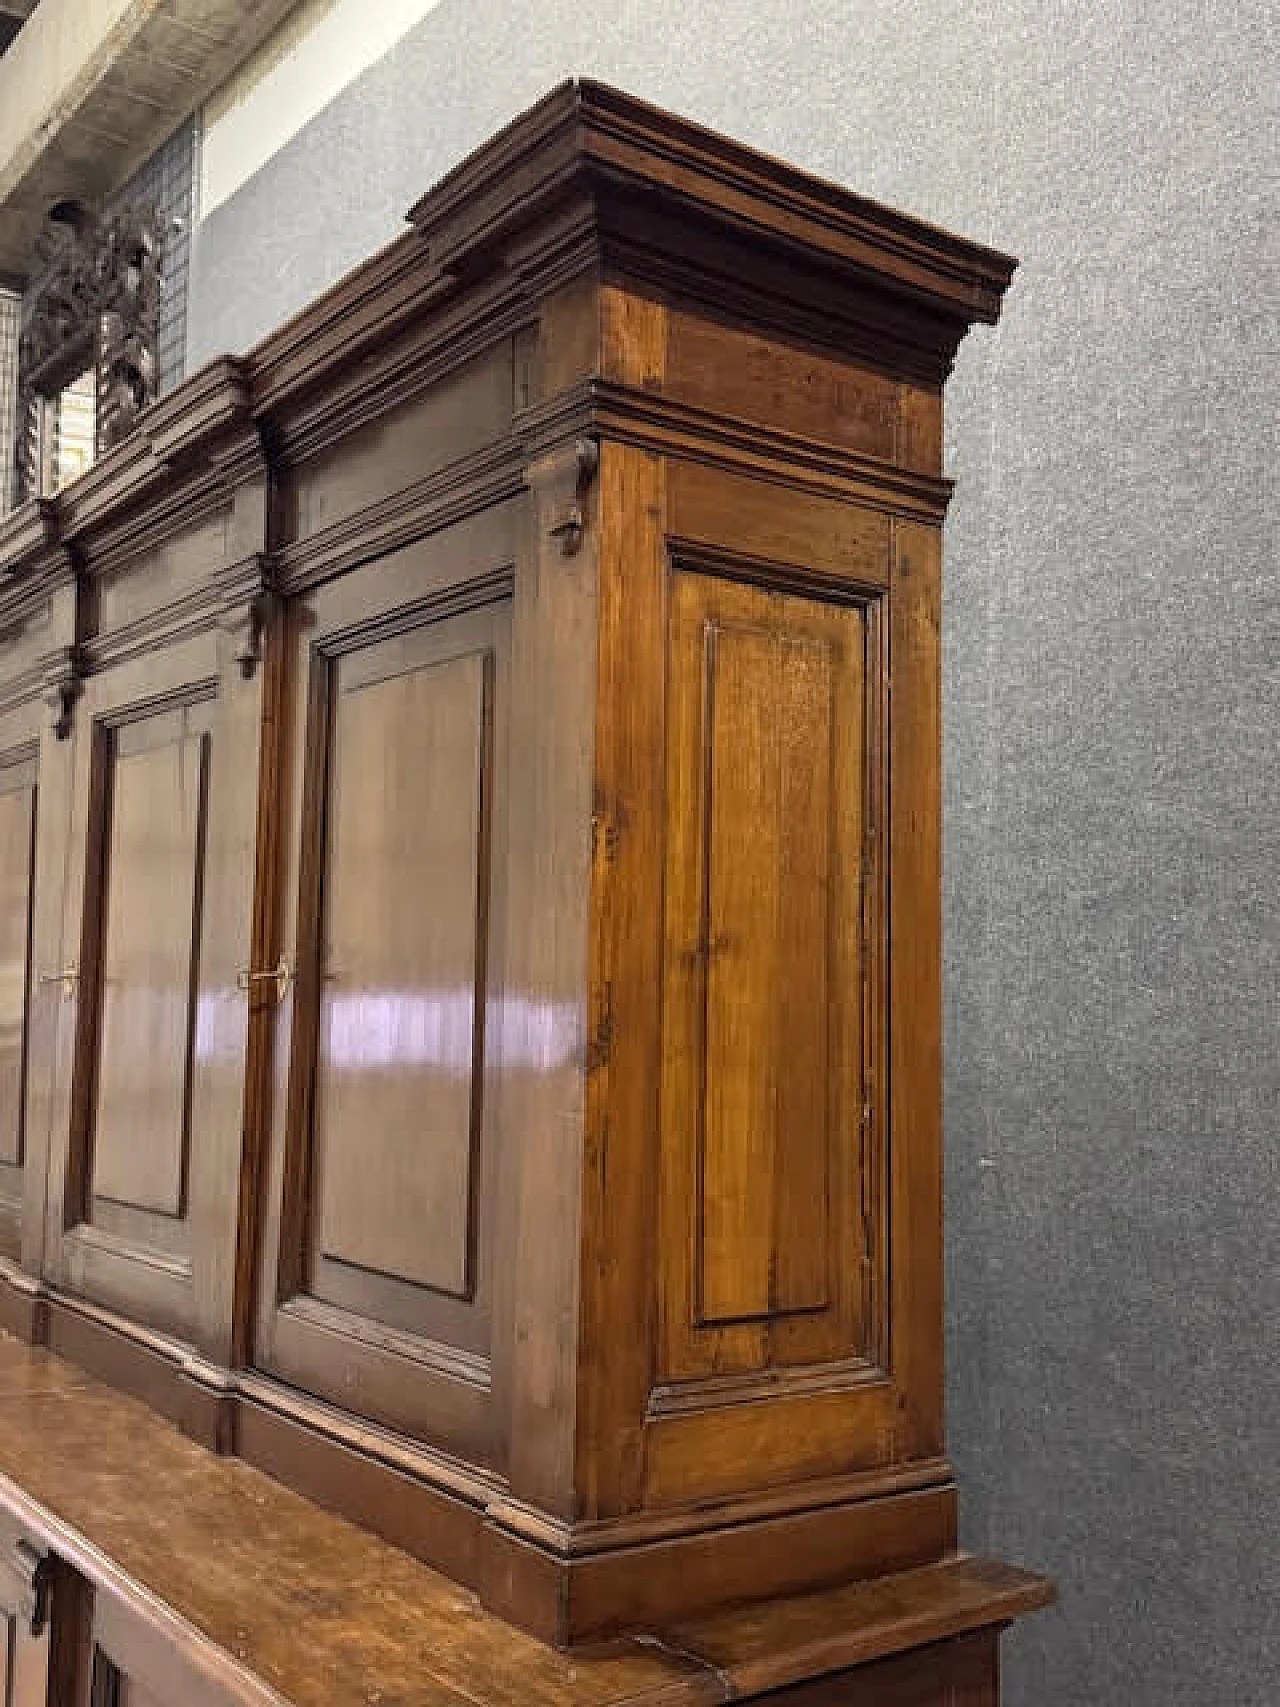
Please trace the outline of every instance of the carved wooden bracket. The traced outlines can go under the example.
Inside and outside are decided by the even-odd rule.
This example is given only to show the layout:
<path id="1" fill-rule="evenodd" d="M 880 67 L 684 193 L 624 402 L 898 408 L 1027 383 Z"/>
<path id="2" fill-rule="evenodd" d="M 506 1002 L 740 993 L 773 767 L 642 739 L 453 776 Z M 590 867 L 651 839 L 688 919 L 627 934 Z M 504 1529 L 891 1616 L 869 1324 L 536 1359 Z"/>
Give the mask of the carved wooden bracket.
<path id="1" fill-rule="evenodd" d="M 224 577 L 220 627 L 235 640 L 235 658 L 242 677 L 246 680 L 251 679 L 261 661 L 264 635 L 277 601 L 277 597 L 265 558 L 258 553 Z"/>
<path id="2" fill-rule="evenodd" d="M 53 1554 L 41 1551 L 32 1541 L 22 1538 L 15 1544 L 16 1566 L 21 1588 L 19 1598 L 19 1611 L 33 1638 L 39 1638 L 47 1628 L 56 1566 Z"/>
<path id="3" fill-rule="evenodd" d="M 81 692 L 81 676 L 79 656 L 75 648 L 65 648 L 54 654 L 46 663 L 44 700 L 51 713 L 51 730 L 58 740 L 65 740 L 71 732 L 75 704 Z"/>
<path id="4" fill-rule="evenodd" d="M 552 518 L 548 531 L 552 537 L 558 538 L 564 555 L 574 555 L 580 550 L 585 530 L 585 505 L 588 492 L 598 473 L 600 455 L 598 441 L 585 436 L 578 439 L 570 451 L 550 461 L 546 466 L 546 482 Z"/>

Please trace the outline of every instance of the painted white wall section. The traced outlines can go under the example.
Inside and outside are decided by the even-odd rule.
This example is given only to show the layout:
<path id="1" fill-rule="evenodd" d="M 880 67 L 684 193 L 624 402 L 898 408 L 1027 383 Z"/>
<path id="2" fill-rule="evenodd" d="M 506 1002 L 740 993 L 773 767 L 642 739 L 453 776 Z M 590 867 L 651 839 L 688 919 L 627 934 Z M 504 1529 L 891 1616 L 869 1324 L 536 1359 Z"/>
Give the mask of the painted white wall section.
<path id="1" fill-rule="evenodd" d="M 362 72 L 384 55 L 442 0 L 306 0 L 209 102 L 205 107 L 200 207 L 205 215 L 220 205 Z"/>

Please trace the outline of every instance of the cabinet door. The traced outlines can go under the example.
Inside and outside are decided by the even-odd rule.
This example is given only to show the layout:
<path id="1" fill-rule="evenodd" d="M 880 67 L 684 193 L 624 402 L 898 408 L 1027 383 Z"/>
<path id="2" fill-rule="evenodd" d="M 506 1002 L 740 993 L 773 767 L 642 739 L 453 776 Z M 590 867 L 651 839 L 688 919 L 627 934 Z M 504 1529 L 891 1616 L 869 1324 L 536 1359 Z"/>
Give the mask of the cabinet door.
<path id="1" fill-rule="evenodd" d="M 42 1241 L 53 1042 L 64 990 L 58 938 L 67 829 L 68 743 L 57 742 L 48 726 L 47 707 L 37 699 L 0 711 L 0 1258 L 38 1271 Z"/>
<path id="2" fill-rule="evenodd" d="M 27 1146 L 27 1093 L 30 1034 L 38 757 L 35 750 L 24 748 L 0 760 L 0 1253 L 11 1258 L 20 1257 L 24 1168 Z"/>
<path id="3" fill-rule="evenodd" d="M 415 1437 L 442 1441 L 481 1459 L 494 1454 L 491 1349 L 499 1160 L 495 1097 L 505 909 L 505 838 L 511 623 L 511 572 L 489 570 L 485 524 L 412 547 L 294 601 L 288 622 L 296 696 L 282 952 L 296 976 L 287 990 L 263 984 L 263 1000 L 277 1000 L 270 1184 L 257 1328 L 257 1364 L 293 1385 Z"/>
<path id="4" fill-rule="evenodd" d="M 50 1631 L 46 1622 L 39 1635 L 32 1635 L 30 1589 L 12 1569 L 4 1568 L 0 1573 L 0 1638 L 2 1642 L 4 1691 L 2 1698 L 6 1707 L 46 1707 L 49 1702 L 49 1665 Z"/>
<path id="5" fill-rule="evenodd" d="M 242 707 L 227 707 L 212 634 L 140 664 L 120 666 L 88 681 L 78 713 L 70 857 L 63 925 L 63 960 L 79 969 L 72 1000 L 63 1003 L 51 1161 L 46 1268 L 61 1285 L 167 1332 L 198 1340 L 216 1354 L 229 1343 L 248 1002 L 237 987 L 237 967 L 246 963 L 252 912 L 258 730 L 236 724 Z"/>

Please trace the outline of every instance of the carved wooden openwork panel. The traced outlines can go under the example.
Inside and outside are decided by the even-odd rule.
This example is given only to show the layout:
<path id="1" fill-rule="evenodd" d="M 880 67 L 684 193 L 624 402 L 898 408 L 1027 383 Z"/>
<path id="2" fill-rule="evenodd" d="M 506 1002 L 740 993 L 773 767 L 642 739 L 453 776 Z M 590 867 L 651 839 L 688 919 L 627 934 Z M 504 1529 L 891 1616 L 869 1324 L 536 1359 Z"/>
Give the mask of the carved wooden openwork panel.
<path id="1" fill-rule="evenodd" d="M 127 208 L 105 217 L 71 202 L 53 210 L 56 229 L 44 238 L 40 255 L 45 271 L 21 334 L 19 354 L 19 413 L 23 428 L 17 445 L 19 500 L 47 494 L 78 472 L 79 457 L 68 461 L 62 441 L 73 433 L 84 440 L 89 461 L 128 436 L 140 411 L 157 397 L 157 342 L 160 304 L 163 225 L 154 209 Z"/>

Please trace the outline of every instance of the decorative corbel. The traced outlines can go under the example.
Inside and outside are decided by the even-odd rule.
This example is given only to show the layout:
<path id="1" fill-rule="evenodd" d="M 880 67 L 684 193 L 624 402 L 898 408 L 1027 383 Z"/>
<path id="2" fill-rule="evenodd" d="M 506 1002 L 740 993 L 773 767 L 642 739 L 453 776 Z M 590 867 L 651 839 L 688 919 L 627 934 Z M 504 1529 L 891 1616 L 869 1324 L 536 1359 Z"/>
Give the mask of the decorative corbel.
<path id="1" fill-rule="evenodd" d="M 236 662 L 243 680 L 251 679 L 261 661 L 265 632 L 277 601 L 266 558 L 261 554 L 256 554 L 224 577 L 220 627 L 234 639 Z"/>
<path id="2" fill-rule="evenodd" d="M 582 435 L 570 449 L 548 459 L 543 468 L 540 485 L 544 485 L 551 516 L 548 533 L 560 541 L 562 553 L 567 556 L 576 554 L 580 550 L 584 534 L 587 495 L 598 473 L 600 454 L 598 440 Z"/>
<path id="3" fill-rule="evenodd" d="M 71 732 L 75 704 L 80 695 L 82 678 L 79 655 L 74 647 L 62 648 L 46 662 L 44 701 L 51 713 L 50 726 L 56 739 L 65 740 Z"/>

